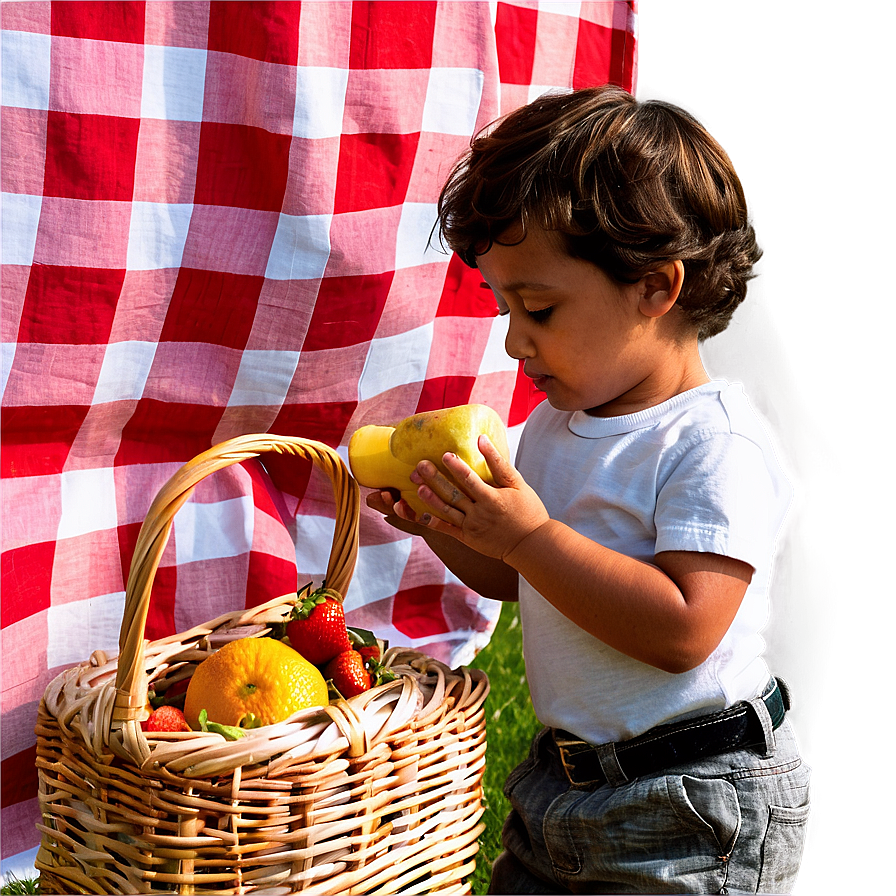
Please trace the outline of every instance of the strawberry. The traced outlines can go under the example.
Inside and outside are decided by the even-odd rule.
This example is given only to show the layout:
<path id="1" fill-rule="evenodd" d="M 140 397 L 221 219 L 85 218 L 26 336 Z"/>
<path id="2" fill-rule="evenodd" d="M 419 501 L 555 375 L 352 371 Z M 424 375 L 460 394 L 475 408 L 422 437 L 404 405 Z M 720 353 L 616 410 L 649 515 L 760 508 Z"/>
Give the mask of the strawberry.
<path id="1" fill-rule="evenodd" d="M 374 644 L 356 648 L 367 664 L 369 660 L 378 664 L 382 657 L 381 649 L 378 644 Z"/>
<path id="2" fill-rule="evenodd" d="M 396 676 L 393 671 L 382 664 L 382 650 L 379 644 L 358 646 L 356 649 L 361 655 L 364 660 L 364 665 L 370 676 L 371 683 L 371 687 L 373 687 L 395 680 Z"/>
<path id="3" fill-rule="evenodd" d="M 174 706 L 162 705 L 153 711 L 147 720 L 141 721 L 141 728 L 146 732 L 174 732 L 191 730 L 185 719 L 183 712 Z"/>
<path id="4" fill-rule="evenodd" d="M 349 649 L 340 653 L 326 664 L 323 670 L 324 677 L 330 680 L 335 688 L 343 697 L 350 698 L 371 688 L 371 677 L 365 665 L 365 660 L 357 650 Z"/>
<path id="5" fill-rule="evenodd" d="M 349 649 L 350 645 L 341 598 L 335 592 L 321 588 L 303 599 L 300 593 L 298 602 L 286 627 L 286 634 L 292 646 L 306 659 L 314 665 L 321 666 L 325 664 L 338 654 Z"/>

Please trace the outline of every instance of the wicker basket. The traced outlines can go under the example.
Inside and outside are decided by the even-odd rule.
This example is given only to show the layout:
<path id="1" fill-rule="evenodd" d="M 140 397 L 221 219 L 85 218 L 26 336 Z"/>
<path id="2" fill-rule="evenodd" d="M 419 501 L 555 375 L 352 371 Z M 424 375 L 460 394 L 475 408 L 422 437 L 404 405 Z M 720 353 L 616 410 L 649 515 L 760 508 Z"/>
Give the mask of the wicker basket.
<path id="1" fill-rule="evenodd" d="M 482 671 L 453 669 L 417 652 L 390 647 L 384 659 L 398 678 L 343 702 L 298 713 L 280 723 L 256 729 L 235 742 L 209 732 L 144 734 L 139 721 L 147 716 L 149 688 L 159 693 L 184 678 L 226 641 L 243 636 L 262 636 L 288 617 L 295 595 L 287 595 L 252 609 L 233 612 L 181 634 L 147 643 L 144 632 L 152 582 L 175 515 L 200 480 L 223 467 L 271 451 L 307 458 L 330 477 L 337 502 L 337 519 L 326 584 L 345 594 L 357 556 L 359 489 L 338 454 L 321 442 L 254 434 L 226 441 L 185 464 L 160 490 L 141 529 L 128 579 L 118 658 L 97 651 L 85 662 L 62 673 L 49 685 L 40 704 L 36 728 L 42 839 L 36 862 L 42 893 L 255 893 L 358 894 L 467 893 L 482 824 L 481 782 L 486 747 L 484 708 L 489 682 Z"/>

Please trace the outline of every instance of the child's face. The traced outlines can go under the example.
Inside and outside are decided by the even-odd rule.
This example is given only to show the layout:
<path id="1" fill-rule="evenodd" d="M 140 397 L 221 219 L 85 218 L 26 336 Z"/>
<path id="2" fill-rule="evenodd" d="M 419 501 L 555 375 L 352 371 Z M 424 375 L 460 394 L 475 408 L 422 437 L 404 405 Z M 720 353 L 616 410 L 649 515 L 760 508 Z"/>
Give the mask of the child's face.
<path id="1" fill-rule="evenodd" d="M 554 236 L 534 227 L 523 241 L 515 245 L 494 244 L 488 252 L 478 258 L 479 269 L 496 296 L 500 311 L 510 316 L 505 348 L 510 356 L 524 361 L 524 371 L 555 408 L 568 411 L 583 410 L 597 416 L 615 416 L 649 408 L 681 391 L 678 343 L 668 321 L 641 312 L 642 284 L 619 284 L 590 262 L 568 256 Z"/>

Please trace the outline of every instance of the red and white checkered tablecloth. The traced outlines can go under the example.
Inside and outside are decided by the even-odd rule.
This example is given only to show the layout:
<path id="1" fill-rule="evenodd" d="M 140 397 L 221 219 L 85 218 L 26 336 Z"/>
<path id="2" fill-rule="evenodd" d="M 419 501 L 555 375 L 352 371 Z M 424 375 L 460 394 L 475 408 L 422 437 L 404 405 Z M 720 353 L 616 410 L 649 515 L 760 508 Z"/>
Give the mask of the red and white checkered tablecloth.
<path id="1" fill-rule="evenodd" d="M 155 492 L 177 467 L 216 442 L 242 433 L 269 432 L 319 439 L 342 451 L 358 425 L 395 421 L 418 411 L 470 402 L 491 404 L 516 433 L 535 398 L 503 351 L 503 325 L 477 274 L 429 244 L 440 183 L 477 128 L 547 90 L 612 81 L 634 89 L 636 3 L 622 2 L 133 2 L 7 2 L 2 5 L 2 467 L 2 855 L 7 869 L 37 846 L 34 718 L 38 700 L 54 675 L 99 648 L 116 651 L 127 572 L 137 533 Z M 203 482 L 178 516 L 156 579 L 147 637 L 159 638 L 243 605 L 275 597 L 324 574 L 335 515 L 329 486 L 297 461 L 229 467 Z M 454 663 L 467 661 L 487 642 L 499 610 L 451 578 L 424 545 L 364 511 L 357 569 L 345 601 L 350 622 Z"/>

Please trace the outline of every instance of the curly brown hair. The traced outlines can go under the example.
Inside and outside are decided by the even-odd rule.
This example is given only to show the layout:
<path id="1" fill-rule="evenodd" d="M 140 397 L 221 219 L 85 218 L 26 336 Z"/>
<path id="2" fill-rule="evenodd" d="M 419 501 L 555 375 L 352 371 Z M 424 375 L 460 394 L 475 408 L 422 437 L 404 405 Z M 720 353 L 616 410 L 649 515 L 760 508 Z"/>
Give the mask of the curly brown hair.
<path id="1" fill-rule="evenodd" d="M 438 207 L 442 240 L 471 267 L 477 267 L 477 259 L 511 230 L 532 225 L 559 233 L 570 256 L 590 261 L 620 282 L 634 283 L 666 261 L 682 260 L 686 274 L 678 304 L 702 340 L 723 331 L 743 298 L 761 252 L 750 224 L 742 185 L 725 151 L 691 114 L 671 104 L 656 100 L 640 102 L 624 89 L 609 85 L 544 96 L 512 113 L 480 132 L 455 166 L 441 192 Z"/>

